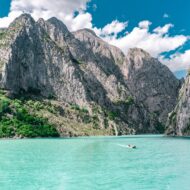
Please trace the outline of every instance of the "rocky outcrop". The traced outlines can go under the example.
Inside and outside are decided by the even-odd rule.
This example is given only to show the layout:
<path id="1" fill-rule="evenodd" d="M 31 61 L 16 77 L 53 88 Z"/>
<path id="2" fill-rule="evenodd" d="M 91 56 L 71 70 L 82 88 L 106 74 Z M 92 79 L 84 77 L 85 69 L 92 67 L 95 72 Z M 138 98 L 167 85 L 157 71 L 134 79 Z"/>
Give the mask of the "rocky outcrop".
<path id="1" fill-rule="evenodd" d="M 127 63 L 126 68 L 123 68 L 125 77 L 126 75 L 128 85 L 130 90 L 139 102 L 143 102 L 150 112 L 155 114 L 159 119 L 160 122 L 164 123 L 166 122 L 168 113 L 175 107 L 176 101 L 181 84 L 180 82 L 174 75 L 166 66 L 162 64 L 156 59 L 152 57 L 146 52 L 141 49 L 135 48 L 129 50 L 127 57 Z"/>
<path id="2" fill-rule="evenodd" d="M 98 106 L 102 111 L 98 112 L 99 121 L 103 121 L 108 117 L 108 127 L 117 128 L 118 134 L 141 133 L 160 133 L 161 122 L 164 122 L 167 115 L 174 107 L 179 86 L 179 82 L 173 75 L 166 66 L 164 66 L 141 49 L 132 49 L 126 57 L 122 51 L 115 47 L 108 44 L 98 37 L 93 31 L 86 29 L 71 33 L 63 23 L 56 18 L 52 18 L 46 21 L 42 19 L 35 22 L 29 14 L 24 14 L 19 17 L 10 25 L 8 29 L 3 30 L 0 35 L 0 84 L 1 88 L 17 93 L 29 93 L 42 96 L 48 98 L 53 98 L 61 102 L 78 105 L 81 107 L 86 107 L 91 114 L 94 108 Z M 101 127 L 104 127 L 105 122 L 100 122 Z"/>
<path id="3" fill-rule="evenodd" d="M 176 136 L 190 136 L 190 77 L 189 72 L 182 87 L 179 93 L 179 95 L 176 107 L 175 108 L 169 115 L 167 125 L 167 129 L 166 133 L 167 135 Z"/>
<path id="4" fill-rule="evenodd" d="M 138 102 L 142 102 L 147 109 L 154 115 L 159 118 L 159 121 L 165 124 L 167 117 L 168 113 L 175 107 L 176 101 L 181 84 L 181 83 L 167 67 L 159 62 L 158 60 L 152 57 L 146 52 L 143 50 L 138 48 L 134 48 L 129 50 L 127 56 L 126 56 L 117 48 L 106 43 L 95 35 L 96 34 L 86 29 L 80 30 L 74 33 L 75 37 L 79 39 L 89 49 L 93 50 L 94 54 L 98 54 L 103 55 L 109 60 L 111 60 L 116 63 L 120 70 L 123 76 L 124 81 L 127 85 L 128 89 L 136 99 Z"/>

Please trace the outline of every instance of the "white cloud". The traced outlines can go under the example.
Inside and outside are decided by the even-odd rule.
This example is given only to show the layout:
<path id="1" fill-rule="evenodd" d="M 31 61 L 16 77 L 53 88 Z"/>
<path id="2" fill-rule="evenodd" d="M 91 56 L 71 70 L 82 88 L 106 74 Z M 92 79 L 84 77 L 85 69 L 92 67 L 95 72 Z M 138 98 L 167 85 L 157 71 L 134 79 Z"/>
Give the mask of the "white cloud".
<path id="1" fill-rule="evenodd" d="M 175 27 L 174 26 L 173 24 L 166 24 L 165 26 L 161 27 L 160 26 L 154 29 L 154 31 L 155 33 L 163 35 L 164 34 L 168 33 L 168 32 L 171 27 Z"/>
<path id="2" fill-rule="evenodd" d="M 127 32 L 124 36 L 120 37 L 114 36 L 105 36 L 103 39 L 112 44 L 120 48 L 125 52 L 123 53 L 127 53 L 128 49 L 131 48 L 136 47 L 141 48 L 149 52 L 152 56 L 157 57 L 161 54 L 161 53 L 170 51 L 175 49 L 183 45 L 188 39 L 188 37 L 181 35 L 169 36 L 169 29 L 174 25 L 168 24 L 162 27 L 158 27 L 156 28 L 151 32 L 149 28 L 151 22 L 147 21 L 143 21 L 139 23 L 138 27 L 135 27 L 131 32 Z"/>
<path id="3" fill-rule="evenodd" d="M 170 17 L 166 12 L 163 16 L 163 18 L 169 18 Z"/>
<path id="4" fill-rule="evenodd" d="M 6 27 L 4 28 L 8 27 L 11 22 L 17 17 L 21 14 L 23 13 L 19 11 L 13 11 L 15 12 L 10 12 L 8 16 L 6 17 L 0 18 L 0 28 L 3 28 Z"/>
<path id="5" fill-rule="evenodd" d="M 127 31 L 128 22 L 122 22 L 115 20 L 101 28 L 93 27 L 92 20 L 92 16 L 87 10 L 87 3 L 92 0 L 57 0 L 52 2 L 52 0 L 12 0 L 11 3 L 10 13 L 9 13 L 8 17 L 0 18 L 0 27 L 6 27 L 17 17 L 24 12 L 30 13 L 36 20 L 40 18 L 48 19 L 51 17 L 56 17 L 64 22 L 71 31 L 73 31 L 84 28 L 88 28 L 92 29 L 101 37 L 109 43 L 118 47 L 122 49 L 126 53 L 129 48 L 138 47 L 143 49 L 149 52 L 152 56 L 157 57 L 162 61 L 169 66 L 170 69 L 174 71 L 188 68 L 190 64 L 188 60 L 190 60 L 190 50 L 188 50 L 182 54 L 177 54 L 171 55 L 170 60 L 160 56 L 161 53 L 171 51 L 183 46 L 185 42 L 190 38 L 183 35 L 177 35 L 171 36 L 169 32 L 170 32 L 171 27 L 175 27 L 171 24 L 167 24 L 163 26 L 159 26 L 150 31 L 151 21 L 146 20 L 139 22 L 138 26 L 134 27 L 131 31 Z M 168 14 L 164 14 L 163 17 L 168 19 L 169 15 Z M 121 33 L 121 32 L 125 34 L 123 36 L 117 35 Z M 98 8 L 94 4 L 94 9 Z"/>
<path id="6" fill-rule="evenodd" d="M 88 28 L 92 28 L 92 15 L 90 13 L 86 12 L 87 13 L 81 13 L 75 17 L 70 19 L 72 22 L 72 24 L 69 28 L 73 31 L 75 31 L 79 29 Z"/>
<path id="7" fill-rule="evenodd" d="M 149 27 L 152 23 L 150 21 L 146 20 L 139 22 L 139 28 L 145 29 L 149 28 Z"/>
<path id="8" fill-rule="evenodd" d="M 186 70 L 190 68 L 190 50 L 187 50 L 183 53 L 177 53 L 173 55 L 171 55 L 169 59 L 167 59 L 162 56 L 159 57 L 159 60 L 163 63 L 167 65 L 173 72 L 182 70 Z"/>
<path id="9" fill-rule="evenodd" d="M 97 35 L 102 36 L 111 36 L 109 35 L 114 36 L 112 35 L 116 36 L 126 28 L 128 24 L 128 22 L 120 22 L 117 20 L 112 21 L 110 24 L 108 24 L 101 29 L 94 28 L 94 29 L 97 34 Z"/>
<path id="10" fill-rule="evenodd" d="M 97 6 L 96 4 L 93 4 L 92 9 L 93 7 L 93 11 L 96 11 L 98 7 Z"/>
<path id="11" fill-rule="evenodd" d="M 85 12 L 87 7 L 87 3 L 91 0 L 57 0 L 52 2 L 51 0 L 12 0 L 11 5 L 10 12 L 8 16 L 9 17 L 0 18 L 0 27 L 6 27 L 17 17 L 24 12 L 30 13 L 33 17 L 36 20 L 40 18 L 49 19 L 49 18 L 54 16 L 58 18 L 64 22 L 68 27 L 71 30 L 75 30 L 80 29 L 84 27 L 91 28 L 92 26 L 92 17 L 90 13 Z M 77 12 L 78 12 L 77 16 L 75 16 L 76 11 Z"/>

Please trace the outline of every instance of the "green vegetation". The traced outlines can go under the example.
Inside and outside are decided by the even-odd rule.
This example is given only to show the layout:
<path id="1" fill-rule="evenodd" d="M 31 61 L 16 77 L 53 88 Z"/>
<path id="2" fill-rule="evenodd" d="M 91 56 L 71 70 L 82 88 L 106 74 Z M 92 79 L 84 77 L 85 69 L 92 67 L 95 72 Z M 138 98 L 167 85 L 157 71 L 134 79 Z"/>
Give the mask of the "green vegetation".
<path id="1" fill-rule="evenodd" d="M 43 38 L 43 40 L 47 42 L 51 40 L 50 35 L 49 37 L 48 33 L 44 33 Z"/>
<path id="2" fill-rule="evenodd" d="M 186 124 L 188 125 L 183 129 L 183 135 L 184 133 L 187 137 L 187 134 L 189 137 L 190 133 L 190 123 Z"/>
<path id="3" fill-rule="evenodd" d="M 75 104 L 71 104 L 70 106 L 71 110 L 75 111 L 75 114 L 78 118 L 78 120 L 85 124 L 90 124 L 93 128 L 93 129 L 97 130 L 101 129 L 101 130 L 110 128 L 109 127 L 109 121 L 114 121 L 118 116 L 119 118 L 119 113 L 116 109 L 116 111 L 113 111 L 101 108 L 101 107 L 95 104 L 92 107 L 92 113 L 90 114 L 88 110 L 85 108 Z"/>
<path id="4" fill-rule="evenodd" d="M 175 118 L 176 116 L 176 112 L 171 112 L 170 116 L 169 114 L 169 119 L 171 120 Z"/>
<path id="5" fill-rule="evenodd" d="M 170 124 L 173 123 L 177 122 L 176 121 L 176 112 L 172 112 L 171 114 L 170 112 L 169 119 Z"/>
<path id="6" fill-rule="evenodd" d="M 71 109 L 80 111 L 80 109 L 79 105 L 75 104 L 71 104 Z"/>
<path id="7" fill-rule="evenodd" d="M 4 65 L 6 63 L 3 63 L 5 62 L 0 60 L 0 70 Z"/>
<path id="8" fill-rule="evenodd" d="M 0 29 L 0 40 L 2 40 L 6 37 L 7 33 L 5 32 L 8 30 L 4 29 Z"/>
<path id="9" fill-rule="evenodd" d="M 6 35 L 6 32 L 2 31 L 0 31 L 0 40 L 4 39 Z"/>
<path id="10" fill-rule="evenodd" d="M 83 63 L 83 62 L 74 58 L 72 58 L 72 61 L 77 64 L 80 65 L 84 64 Z"/>
<path id="11" fill-rule="evenodd" d="M 99 119 L 97 115 L 95 115 L 92 117 L 93 127 L 95 129 L 99 129 L 99 123 L 100 123 Z"/>
<path id="12" fill-rule="evenodd" d="M 77 64 L 82 65 L 84 63 L 82 62 L 78 60 L 77 59 Z"/>
<path id="13" fill-rule="evenodd" d="M 99 125 L 99 119 L 97 115 L 96 114 L 92 116 L 90 115 L 88 110 L 87 109 L 76 104 L 72 104 L 71 107 L 71 109 L 75 111 L 75 115 L 76 114 L 78 118 L 80 118 L 82 122 L 86 124 L 91 123 L 92 123 L 94 128 L 97 129 Z"/>
<path id="14" fill-rule="evenodd" d="M 160 122 L 158 121 L 155 127 L 157 131 L 161 134 L 163 134 L 165 131 L 165 125 L 164 125 Z"/>
<path id="15" fill-rule="evenodd" d="M 122 104 L 126 106 L 127 107 L 128 107 L 134 104 L 134 100 L 132 96 L 129 96 L 125 99 L 127 100 L 116 100 L 115 103 L 117 105 L 122 105 Z"/>
<path id="16" fill-rule="evenodd" d="M 96 135 L 109 135 L 113 134 L 112 128 L 110 126 L 110 120 L 115 120 L 119 115 L 119 111 L 116 109 L 115 111 L 103 109 L 99 106 L 97 104 L 93 104 L 91 108 L 82 107 L 76 104 L 69 104 L 50 99 L 46 99 L 34 94 L 35 93 L 29 94 L 24 93 L 21 95 L 14 96 L 9 96 L 7 91 L 0 91 L 0 138 L 24 138 L 47 137 L 68 136 L 73 136 Z"/>
<path id="17" fill-rule="evenodd" d="M 128 96 L 126 100 L 120 100 L 120 99 L 115 101 L 114 104 L 118 107 L 122 107 L 123 105 L 123 109 L 124 108 L 126 113 L 128 113 L 129 108 L 135 103 L 135 101 L 133 97 L 132 96 Z"/>
<path id="18" fill-rule="evenodd" d="M 118 118 L 119 114 L 119 113 L 115 111 L 116 112 L 112 111 L 108 111 L 107 114 L 109 119 L 111 120 L 115 120 L 117 116 Z"/>
<path id="19" fill-rule="evenodd" d="M 130 105 L 132 105 L 134 102 L 134 100 L 132 96 L 128 96 L 125 102 Z"/>
<path id="20" fill-rule="evenodd" d="M 80 106 L 76 104 L 72 104 L 71 107 L 71 109 L 79 111 L 79 113 L 84 114 L 82 113 L 87 114 L 90 112 L 85 108 L 83 106 L 81 109 Z"/>
<path id="21" fill-rule="evenodd" d="M 6 42 L 7 32 L 4 30 L 0 30 L 0 48 L 5 48 L 6 46 Z M 0 65 L 3 65 L 1 62 Z"/>
<path id="22" fill-rule="evenodd" d="M 190 75 L 190 69 L 188 69 L 188 75 Z"/>
<path id="23" fill-rule="evenodd" d="M 30 101 L 23 99 L 15 99 L 7 98 L 4 93 L 2 90 L 0 93 L 0 138 L 17 137 L 55 137 L 59 136 L 57 131 L 55 127 L 48 123 L 48 119 L 42 118 L 30 113 L 30 108 L 37 110 L 43 109 L 45 105 L 44 105 L 38 101 L 34 101 L 30 100 Z M 46 109 L 50 108 L 52 107 L 47 105 Z M 55 110 L 51 110 L 52 112 Z"/>

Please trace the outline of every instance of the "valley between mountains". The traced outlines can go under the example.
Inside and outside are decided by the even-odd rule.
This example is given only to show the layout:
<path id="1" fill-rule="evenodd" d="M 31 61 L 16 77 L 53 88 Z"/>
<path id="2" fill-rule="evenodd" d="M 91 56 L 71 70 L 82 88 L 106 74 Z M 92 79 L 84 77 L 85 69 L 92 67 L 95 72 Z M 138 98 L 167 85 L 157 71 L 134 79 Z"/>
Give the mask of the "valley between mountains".
<path id="1" fill-rule="evenodd" d="M 36 21 L 28 14 L 23 14 L 12 22 L 8 28 L 0 29 L 0 138 L 48 137 L 62 137 L 85 136 L 110 135 L 145 134 L 161 134 L 165 133 L 174 136 L 190 136 L 190 93 L 189 74 L 185 80 L 178 80 L 168 68 L 143 50 L 138 48 L 130 49 L 126 55 L 119 49 L 105 42 L 89 29 L 85 29 L 74 32 L 70 32 L 64 24 L 56 18 L 52 18 L 46 21 L 42 19 Z"/>

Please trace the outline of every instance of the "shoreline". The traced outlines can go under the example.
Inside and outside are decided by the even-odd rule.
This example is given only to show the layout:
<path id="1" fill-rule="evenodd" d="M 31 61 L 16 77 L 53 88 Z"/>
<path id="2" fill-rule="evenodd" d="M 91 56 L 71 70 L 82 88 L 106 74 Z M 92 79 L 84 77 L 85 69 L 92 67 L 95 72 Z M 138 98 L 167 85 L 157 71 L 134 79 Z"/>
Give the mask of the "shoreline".
<path id="1" fill-rule="evenodd" d="M 35 140 L 40 139 L 77 139 L 86 138 L 84 139 L 91 138 L 145 138 L 145 137 L 149 138 L 158 136 L 161 137 L 169 137 L 164 135 L 164 134 L 139 134 L 135 135 L 129 135 L 113 136 L 110 135 L 109 137 L 108 135 L 102 136 L 82 136 L 74 137 L 76 136 L 70 137 L 41 137 L 29 138 L 23 137 L 25 138 L 0 138 L 0 142 L 2 140 L 22 140 L 37 139 Z"/>

